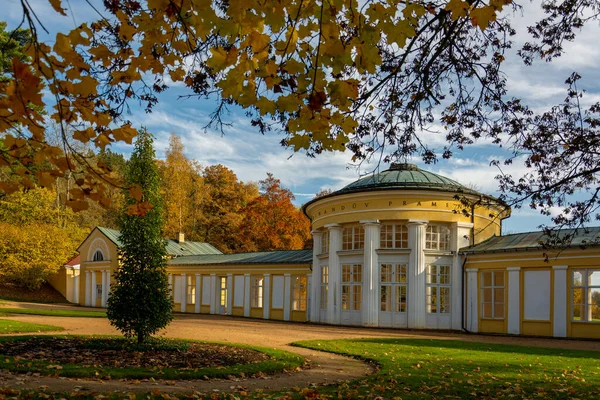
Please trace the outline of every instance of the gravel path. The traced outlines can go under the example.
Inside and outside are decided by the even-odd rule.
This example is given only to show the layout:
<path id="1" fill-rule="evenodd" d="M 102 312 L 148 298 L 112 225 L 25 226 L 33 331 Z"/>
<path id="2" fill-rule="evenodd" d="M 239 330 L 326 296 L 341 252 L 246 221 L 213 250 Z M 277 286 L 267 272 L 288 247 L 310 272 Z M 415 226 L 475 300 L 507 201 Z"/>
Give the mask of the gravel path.
<path id="1" fill-rule="evenodd" d="M 37 389 L 41 387 L 59 391 L 89 390 L 95 392 L 148 392 L 154 389 L 169 393 L 205 393 L 238 390 L 249 391 L 259 389 L 269 390 L 339 383 L 341 381 L 356 379 L 374 371 L 371 365 L 350 358 L 289 346 L 292 342 L 300 340 L 377 337 L 422 338 L 460 340 L 542 347 L 552 347 L 600 351 L 600 341 L 586 341 L 463 334 L 457 333 L 345 327 L 271 321 L 210 315 L 179 314 L 169 327 L 161 334 L 168 337 L 184 338 L 265 346 L 287 350 L 301 355 L 311 362 L 312 368 L 286 374 L 282 373 L 262 378 L 232 380 L 190 381 L 133 380 L 121 381 L 57 378 L 16 375 L 0 371 L 0 386 L 4 387 Z M 42 323 L 65 327 L 64 334 L 118 334 L 104 318 L 75 318 L 20 315 L 7 318 L 27 322 Z M 6 307 L 15 307 L 15 304 L 2 304 Z M 67 308 L 62 306 L 53 306 L 57 308 Z"/>

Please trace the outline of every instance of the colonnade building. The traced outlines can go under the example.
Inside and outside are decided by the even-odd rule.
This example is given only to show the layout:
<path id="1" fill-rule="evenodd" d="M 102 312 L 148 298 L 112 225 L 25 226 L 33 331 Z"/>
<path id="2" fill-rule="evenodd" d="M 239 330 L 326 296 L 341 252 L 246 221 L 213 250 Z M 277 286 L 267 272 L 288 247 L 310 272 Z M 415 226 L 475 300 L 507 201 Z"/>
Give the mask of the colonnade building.
<path id="1" fill-rule="evenodd" d="M 480 332 L 544 336 L 600 338 L 600 250 L 595 246 L 600 228 L 577 231 L 570 249 L 542 250 L 543 232 L 502 235 L 502 220 L 510 216 L 510 209 L 499 200 L 466 187 L 455 181 L 408 164 L 393 164 L 388 170 L 363 178 L 337 191 L 310 201 L 302 207 L 312 224 L 313 249 L 232 254 L 222 254 L 210 244 L 185 241 L 183 236 L 168 242 L 168 270 L 175 310 L 187 313 L 203 313 L 326 324 L 397 328 L 459 330 Z M 80 246 L 80 274 L 65 275 L 74 281 L 55 285 L 70 300 L 81 305 L 105 307 L 118 261 L 119 232 L 97 227 Z"/>

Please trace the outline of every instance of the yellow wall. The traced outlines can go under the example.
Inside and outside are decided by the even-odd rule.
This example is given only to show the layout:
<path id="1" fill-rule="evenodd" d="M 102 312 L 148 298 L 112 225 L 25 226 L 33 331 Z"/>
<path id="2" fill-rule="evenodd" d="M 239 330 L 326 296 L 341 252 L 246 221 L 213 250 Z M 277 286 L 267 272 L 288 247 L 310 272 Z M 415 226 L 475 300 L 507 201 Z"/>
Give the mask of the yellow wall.
<path id="1" fill-rule="evenodd" d="M 476 207 L 473 217 L 463 215 L 461 203 L 453 198 L 456 193 L 450 193 L 427 191 L 406 191 L 390 190 L 355 193 L 331 197 L 312 203 L 305 209 L 312 222 L 312 229 L 319 229 L 328 224 L 335 224 L 353 223 L 362 220 L 407 220 L 411 219 L 450 223 L 455 222 L 474 223 L 475 243 L 482 241 L 493 235 L 500 235 L 502 219 L 507 217 L 508 213 L 501 214 L 501 207 Z"/>
<path id="2" fill-rule="evenodd" d="M 57 273 L 52 275 L 48 279 L 48 283 L 56 289 L 63 297 L 68 298 L 67 287 L 67 283 L 69 276 L 73 274 L 64 267 L 66 266 L 62 266 Z"/>
<path id="3" fill-rule="evenodd" d="M 78 249 L 81 256 L 80 273 L 79 298 L 79 305 L 85 305 L 86 295 L 86 271 L 98 271 L 105 269 L 110 269 L 111 283 L 114 282 L 114 273 L 118 267 L 118 261 L 117 246 L 104 235 L 98 229 L 94 229 L 88 237 Z M 106 244 L 109 254 L 105 256 L 105 260 L 97 262 L 91 261 L 88 260 L 90 249 L 95 239 L 102 238 Z M 102 284 L 101 273 L 98 272 L 96 278 L 96 284 Z M 100 306 L 100 301 L 98 301 L 96 306 Z"/>

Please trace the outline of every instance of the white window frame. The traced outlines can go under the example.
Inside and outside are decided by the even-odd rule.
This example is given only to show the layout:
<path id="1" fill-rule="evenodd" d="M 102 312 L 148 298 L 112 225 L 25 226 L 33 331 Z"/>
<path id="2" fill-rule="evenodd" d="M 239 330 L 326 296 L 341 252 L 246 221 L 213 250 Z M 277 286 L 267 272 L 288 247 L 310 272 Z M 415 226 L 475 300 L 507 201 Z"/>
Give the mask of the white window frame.
<path id="1" fill-rule="evenodd" d="M 381 263 L 380 266 L 380 312 L 387 312 L 406 313 L 408 303 L 407 302 L 408 281 L 407 268 L 407 264 Z M 386 297 L 384 301 L 384 291 Z"/>
<path id="2" fill-rule="evenodd" d="M 592 282 L 592 277 L 593 273 L 600 274 L 600 268 L 578 268 L 572 270 L 571 277 L 571 317 L 573 322 L 594 323 L 600 323 L 600 305 L 594 305 L 593 300 L 593 291 L 596 292 L 600 291 L 600 281 L 596 284 Z M 575 304 L 575 293 L 576 289 L 582 291 L 582 303 L 579 304 Z M 575 314 L 575 308 L 577 305 L 581 307 L 580 313 L 581 315 L 579 319 L 576 319 Z M 575 277 L 576 272 L 577 273 L 581 274 L 581 283 L 577 284 Z M 594 311 L 598 312 L 598 318 L 594 318 Z"/>
<path id="3" fill-rule="evenodd" d="M 451 242 L 451 232 L 448 226 L 442 225 L 429 225 L 426 227 L 425 248 L 426 250 L 430 250 L 449 251 Z"/>
<path id="4" fill-rule="evenodd" d="M 342 308 L 343 311 L 358 311 L 362 310 L 362 282 L 363 270 L 362 272 L 363 265 L 359 263 L 354 263 L 352 264 L 342 264 Z"/>
<path id="5" fill-rule="evenodd" d="M 307 299 L 308 281 L 306 275 L 296 275 L 292 277 L 292 311 L 307 311 Z"/>
<path id="6" fill-rule="evenodd" d="M 320 310 L 327 310 L 328 306 L 328 296 L 329 266 L 321 266 L 321 271 L 320 294 Z"/>
<path id="7" fill-rule="evenodd" d="M 505 319 L 506 294 L 505 290 L 506 286 L 506 278 L 504 270 L 489 270 L 485 271 L 481 271 L 480 283 L 481 309 L 481 319 L 490 319 L 501 320 Z M 485 310 L 486 303 L 487 304 L 491 305 L 491 316 L 486 315 Z M 487 290 L 491 291 L 490 301 L 486 301 L 485 291 Z M 496 315 L 496 306 L 501 305 L 502 310 L 501 315 Z M 498 274 L 502 274 L 502 285 L 498 284 L 497 280 Z M 491 285 L 486 285 L 486 274 L 491 274 L 489 281 Z M 497 291 L 501 291 L 502 301 L 498 301 Z"/>
<path id="8" fill-rule="evenodd" d="M 186 303 L 191 305 L 195 305 L 196 303 L 196 291 L 195 276 L 187 276 L 186 279 Z"/>
<path id="9" fill-rule="evenodd" d="M 324 232 L 321 236 L 321 254 L 328 254 L 329 252 L 329 232 Z"/>
<path id="10" fill-rule="evenodd" d="M 263 295 L 264 275 L 251 275 L 251 307 L 256 308 L 263 308 Z"/>
<path id="11" fill-rule="evenodd" d="M 343 228 L 342 235 L 342 250 L 359 250 L 364 249 L 364 227 L 361 225 L 356 225 L 354 226 L 350 226 Z"/>
<path id="12" fill-rule="evenodd" d="M 403 224 L 382 224 L 380 232 L 380 248 L 385 249 L 404 249 L 408 248 L 408 229 L 407 225 Z"/>
<path id="13" fill-rule="evenodd" d="M 452 267 L 448 265 L 427 264 L 426 269 L 426 303 L 427 313 L 432 314 L 451 314 L 451 281 Z M 446 297 L 446 305 L 443 311 L 441 306 L 442 304 L 441 297 Z M 443 296 L 441 294 L 442 290 L 447 293 Z M 447 273 L 441 273 L 443 268 Z M 431 300 L 435 298 L 435 302 Z"/>

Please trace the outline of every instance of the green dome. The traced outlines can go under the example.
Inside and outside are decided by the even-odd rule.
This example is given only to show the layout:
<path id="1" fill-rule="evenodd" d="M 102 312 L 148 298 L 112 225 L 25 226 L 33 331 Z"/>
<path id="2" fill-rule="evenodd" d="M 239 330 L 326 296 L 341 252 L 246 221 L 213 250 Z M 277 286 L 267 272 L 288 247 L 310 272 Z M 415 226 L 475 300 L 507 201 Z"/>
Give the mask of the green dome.
<path id="1" fill-rule="evenodd" d="M 475 194 L 476 192 L 468 188 L 453 180 L 431 172 L 422 170 L 413 164 L 401 163 L 394 163 L 385 171 L 364 177 L 346 186 L 335 193 L 338 194 L 374 190 L 397 189 L 424 189 L 429 190 L 471 193 Z"/>

